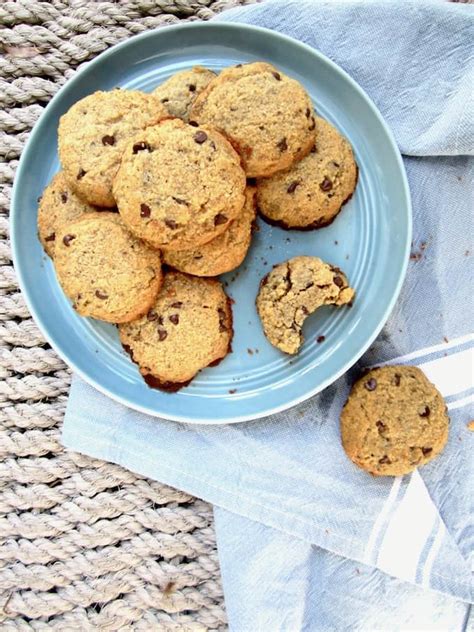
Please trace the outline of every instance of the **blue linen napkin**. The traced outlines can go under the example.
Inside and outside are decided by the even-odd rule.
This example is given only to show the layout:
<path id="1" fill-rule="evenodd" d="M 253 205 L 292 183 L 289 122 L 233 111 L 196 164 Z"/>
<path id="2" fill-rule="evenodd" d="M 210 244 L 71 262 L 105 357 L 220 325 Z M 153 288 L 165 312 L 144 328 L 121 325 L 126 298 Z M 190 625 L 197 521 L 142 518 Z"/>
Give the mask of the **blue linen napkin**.
<path id="1" fill-rule="evenodd" d="M 286 412 L 255 422 L 222 427 L 189 426 L 145 416 L 111 401 L 77 378 L 73 381 L 63 431 L 63 443 L 71 449 L 114 462 L 203 498 L 215 506 L 217 538 L 231 629 L 240 631 L 435 628 L 461 630 L 467 623 L 465 602 L 472 601 L 473 589 L 471 572 L 474 532 L 472 523 L 473 437 L 465 424 L 474 417 L 472 302 L 473 257 L 472 226 L 474 132 L 473 65 L 474 12 L 470 6 L 430 2 L 362 2 L 357 0 L 316 2 L 294 0 L 269 2 L 225 12 L 218 19 L 250 23 L 278 30 L 316 47 L 344 68 L 371 96 L 392 128 L 405 160 L 415 210 L 413 255 L 402 294 L 384 330 L 356 368 L 316 397 Z M 338 423 L 339 413 L 357 368 L 385 362 L 411 363 L 422 367 L 446 398 L 451 418 L 450 440 L 442 456 L 414 474 L 399 479 L 372 478 L 352 465 L 341 450 Z"/>

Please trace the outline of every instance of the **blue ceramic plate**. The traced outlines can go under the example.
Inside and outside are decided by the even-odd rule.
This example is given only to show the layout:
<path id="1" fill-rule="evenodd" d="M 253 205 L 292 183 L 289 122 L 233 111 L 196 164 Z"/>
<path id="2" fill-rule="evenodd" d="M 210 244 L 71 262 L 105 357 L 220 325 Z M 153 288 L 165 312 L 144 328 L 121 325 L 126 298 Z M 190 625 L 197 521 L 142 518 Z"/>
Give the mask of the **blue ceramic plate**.
<path id="1" fill-rule="evenodd" d="M 411 215 L 409 193 L 401 158 L 391 134 L 373 103 L 347 74 L 320 53 L 305 45 L 270 30 L 235 24 L 197 23 L 163 29 L 139 35 L 101 54 L 74 77 L 55 96 L 34 129 L 22 156 L 14 187 L 11 226 L 15 268 L 33 318 L 56 351 L 80 376 L 104 393 L 130 407 L 160 417 L 193 423 L 230 423 L 258 418 L 291 407 L 325 388 L 348 369 L 369 346 L 383 326 L 397 298 L 406 269 L 411 238 Z M 203 370 L 188 387 L 173 395 L 148 388 L 119 344 L 116 327 L 95 320 L 82 318 L 75 313 L 57 283 L 52 263 L 44 254 L 36 235 L 37 199 L 58 168 L 57 131 L 59 117 L 76 101 L 95 91 L 120 87 L 150 91 L 177 71 L 199 64 L 218 71 L 226 66 L 256 60 L 267 60 L 301 82 L 310 94 L 319 114 L 328 119 L 351 141 L 361 173 L 355 195 L 330 227 L 310 232 L 284 231 L 261 222 L 246 260 L 240 268 L 224 277 L 234 301 L 235 336 L 232 353 L 217 367 Z M 254 306 L 259 280 L 277 263 L 300 254 L 315 255 L 343 269 L 358 294 L 353 308 L 322 308 L 303 327 L 306 341 L 297 357 L 291 357 L 277 351 L 266 341 Z M 324 343 L 315 343 L 319 335 L 325 335 Z"/>

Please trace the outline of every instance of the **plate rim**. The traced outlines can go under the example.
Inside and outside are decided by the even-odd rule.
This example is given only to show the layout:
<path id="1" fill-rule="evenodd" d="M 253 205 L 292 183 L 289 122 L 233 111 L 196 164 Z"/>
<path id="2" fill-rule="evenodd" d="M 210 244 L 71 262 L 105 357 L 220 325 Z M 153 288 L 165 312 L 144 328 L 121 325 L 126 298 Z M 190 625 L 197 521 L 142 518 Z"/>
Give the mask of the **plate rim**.
<path id="1" fill-rule="evenodd" d="M 253 421 L 290 409 L 321 392 L 347 372 L 360 358 L 372 344 L 386 323 L 399 296 L 407 272 L 413 229 L 413 219 L 411 198 L 408 180 L 402 157 L 394 136 L 383 116 L 367 93 L 346 71 L 316 48 L 278 31 L 246 23 L 214 21 L 216 22 L 197 22 L 164 26 L 135 35 L 112 46 L 84 64 L 54 95 L 33 127 L 21 155 L 13 183 L 9 217 L 12 261 L 22 296 L 34 321 L 47 341 L 58 355 L 74 373 L 78 375 L 88 384 L 103 394 L 129 408 L 150 416 L 182 423 L 206 425 L 223 425 Z M 396 287 L 377 325 L 355 354 L 328 378 L 303 394 L 274 407 L 269 407 L 252 414 L 245 414 L 222 419 L 209 419 L 156 411 L 148 407 L 132 403 L 119 394 L 112 392 L 81 370 L 71 358 L 57 346 L 44 323 L 34 307 L 30 298 L 19 255 L 17 238 L 18 190 L 23 177 L 24 166 L 29 148 L 33 143 L 43 120 L 47 118 L 50 110 L 77 79 L 94 65 L 98 64 L 121 49 L 134 45 L 138 41 L 159 37 L 161 32 L 192 30 L 198 29 L 243 30 L 262 34 L 273 37 L 300 48 L 306 53 L 317 57 L 329 66 L 333 72 L 341 76 L 362 98 L 380 123 L 389 142 L 400 173 L 406 218 L 407 232 L 403 255 L 403 263 L 399 271 Z"/>

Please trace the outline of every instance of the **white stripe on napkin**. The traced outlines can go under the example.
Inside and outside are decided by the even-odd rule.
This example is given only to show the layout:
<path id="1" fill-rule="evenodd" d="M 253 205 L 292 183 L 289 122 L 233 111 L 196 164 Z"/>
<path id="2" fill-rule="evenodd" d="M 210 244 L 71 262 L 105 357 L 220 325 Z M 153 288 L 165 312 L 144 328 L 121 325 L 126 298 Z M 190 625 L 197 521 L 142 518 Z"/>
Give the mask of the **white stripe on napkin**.
<path id="1" fill-rule="evenodd" d="M 469 342 L 474 342 L 474 333 L 471 333 L 464 336 L 453 339 L 447 342 L 440 343 L 432 346 L 419 349 L 410 353 L 400 356 L 394 358 L 378 364 L 377 366 L 381 366 L 389 364 L 404 363 L 410 360 L 433 354 L 440 351 L 447 351 L 455 347 L 460 346 Z"/>
<path id="2" fill-rule="evenodd" d="M 446 528 L 443 521 L 439 518 L 437 532 L 426 559 L 423 571 L 422 580 L 422 586 L 426 587 L 430 587 L 431 573 L 434 561 L 438 553 L 446 533 Z"/>
<path id="3" fill-rule="evenodd" d="M 389 494 L 373 526 L 364 554 L 364 563 L 369 565 L 373 563 L 374 550 L 380 534 L 396 501 L 402 481 L 402 477 L 396 477 L 393 481 Z"/>
<path id="4" fill-rule="evenodd" d="M 473 387 L 474 348 L 469 349 L 438 358 L 419 365 L 432 383 L 433 382 L 445 397 L 466 391 Z"/>
<path id="5" fill-rule="evenodd" d="M 418 564 L 421 554 L 438 516 L 437 510 L 429 495 L 425 485 L 419 473 L 415 471 L 412 475 L 402 500 L 395 509 L 385 533 L 377 556 L 377 566 L 388 574 L 413 582 L 415 581 Z M 427 557 L 431 559 L 432 550 Z"/>
<path id="6" fill-rule="evenodd" d="M 459 400 L 452 402 L 448 403 L 448 406 L 447 404 L 449 410 L 453 410 L 459 408 L 460 408 L 474 402 L 474 394 L 471 394 Z"/>

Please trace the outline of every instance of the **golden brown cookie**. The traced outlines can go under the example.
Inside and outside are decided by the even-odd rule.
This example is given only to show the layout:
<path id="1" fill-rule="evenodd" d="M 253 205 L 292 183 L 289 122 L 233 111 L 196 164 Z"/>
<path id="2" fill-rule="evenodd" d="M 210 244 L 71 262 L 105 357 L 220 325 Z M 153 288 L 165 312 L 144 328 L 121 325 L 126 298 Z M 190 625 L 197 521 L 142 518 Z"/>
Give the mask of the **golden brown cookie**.
<path id="1" fill-rule="evenodd" d="M 343 447 L 350 459 L 359 467 L 373 474 L 398 476 L 408 473 L 431 460 L 443 450 L 448 438 L 449 419 L 445 403 L 440 393 L 419 368 L 412 366 L 384 366 L 370 371 L 355 383 L 341 414 L 341 431 Z"/>
<path id="2" fill-rule="evenodd" d="M 61 225 L 77 219 L 87 213 L 97 211 L 97 209 L 81 199 L 71 190 L 64 177 L 63 172 L 59 172 L 53 178 L 49 184 L 45 189 L 39 203 L 38 214 L 38 232 L 40 240 L 46 252 L 50 257 L 54 256 L 56 232 Z"/>
<path id="3" fill-rule="evenodd" d="M 201 369 L 217 363 L 229 353 L 233 332 L 230 302 L 218 280 L 195 277 L 173 271 L 164 274 L 164 283 L 158 298 L 150 311 L 140 319 L 119 326 L 120 338 L 123 346 L 137 364 L 145 380 L 150 386 L 170 391 L 175 391 L 188 384 Z"/>
<path id="4" fill-rule="evenodd" d="M 88 214 L 77 220 L 62 226 L 57 232 L 54 263 L 59 281 L 65 293 L 73 302 L 73 306 L 79 314 L 114 323 L 126 322 L 137 318 L 147 312 L 156 299 L 162 282 L 160 253 L 133 236 L 123 224 L 118 214 L 106 212 Z"/>
<path id="5" fill-rule="evenodd" d="M 120 213 L 124 221 L 134 233 L 159 248 L 174 250 L 190 249 L 202 245 L 224 232 L 231 221 L 239 216 L 243 207 L 246 181 L 237 153 L 223 136 L 212 128 L 189 125 L 178 119 L 171 119 L 144 130 L 129 143 L 125 151 L 120 168 L 114 182 L 114 193 Z"/>
<path id="6" fill-rule="evenodd" d="M 238 218 L 232 221 L 227 229 L 220 235 L 211 241 L 193 250 L 171 251 L 163 251 L 163 262 L 178 270 L 197 276 L 217 276 L 230 271 L 238 267 L 244 259 L 250 246 L 252 229 L 256 214 L 255 207 L 255 187 L 248 187 L 245 192 L 246 200 L 242 211 Z"/>
<path id="7" fill-rule="evenodd" d="M 307 156 L 284 172 L 278 173 L 269 178 L 262 178 L 257 181 L 257 202 L 260 213 L 268 222 L 289 229 L 309 229 L 318 228 L 330 224 L 353 193 L 356 185 L 358 172 L 350 144 L 334 127 L 320 117 L 316 117 L 316 144 Z"/>
<path id="8" fill-rule="evenodd" d="M 307 317 L 323 305 L 334 305 L 338 306 L 351 303 L 355 295 L 354 290 L 350 288 L 346 277 L 341 270 L 315 257 L 299 256 L 277 265 L 262 280 L 256 302 L 258 312 L 263 326 L 264 332 L 270 343 L 285 353 L 296 354 L 303 343 L 302 326 Z"/>
<path id="9" fill-rule="evenodd" d="M 257 62 L 224 69 L 198 96 L 191 109 L 190 119 L 200 123 L 212 125 L 224 133 L 240 153 L 248 177 L 260 177 L 269 176 L 278 171 L 286 169 L 306 155 L 314 144 L 315 132 L 315 123 L 312 103 L 304 88 L 296 81 L 288 77 L 269 64 L 262 62 Z"/>
<path id="10" fill-rule="evenodd" d="M 114 207 L 115 203 L 112 193 L 112 182 L 117 172 L 124 149 L 128 141 L 139 131 L 158 122 L 169 115 L 167 111 L 156 97 L 141 92 L 116 89 L 109 92 L 96 92 L 78 101 L 60 119 L 58 135 L 59 139 L 59 155 L 65 176 L 71 188 L 91 204 L 106 207 Z"/>
<path id="11" fill-rule="evenodd" d="M 216 75 L 213 71 L 200 66 L 195 66 L 193 68 L 179 72 L 171 77 L 155 89 L 152 94 L 159 99 L 161 103 L 165 106 L 170 115 L 188 121 L 190 109 L 196 98 Z"/>

